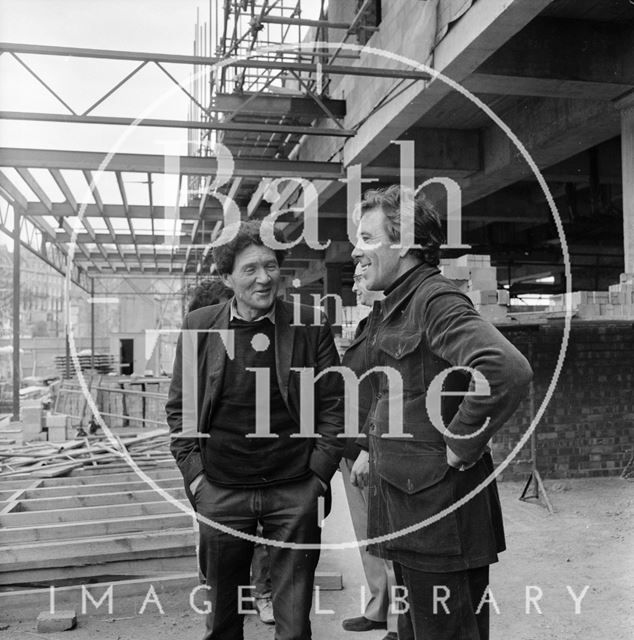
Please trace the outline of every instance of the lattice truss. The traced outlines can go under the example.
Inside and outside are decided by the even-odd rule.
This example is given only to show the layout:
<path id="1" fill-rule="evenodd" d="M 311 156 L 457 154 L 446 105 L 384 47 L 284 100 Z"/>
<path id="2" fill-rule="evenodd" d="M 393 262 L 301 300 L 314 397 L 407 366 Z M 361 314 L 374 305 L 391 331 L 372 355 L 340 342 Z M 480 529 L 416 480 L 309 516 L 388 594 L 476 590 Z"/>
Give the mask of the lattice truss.
<path id="1" fill-rule="evenodd" d="M 316 17 L 306 17 L 300 0 L 211 0 L 208 23 L 197 22 L 192 55 L 183 55 L 0 43 L 0 56 L 9 56 L 59 104 L 58 112 L 0 111 L 0 119 L 93 125 L 130 125 L 188 130 L 188 155 L 178 157 L 144 154 L 114 153 L 105 164 L 106 153 L 0 147 L 0 197 L 21 213 L 22 243 L 64 274 L 71 240 L 76 241 L 72 279 L 85 288 L 86 278 L 141 274 L 170 277 L 196 275 L 209 269 L 209 242 L 219 235 L 224 210 L 210 188 L 219 166 L 214 149 L 218 141 L 232 152 L 234 163 L 231 180 L 218 189 L 237 203 L 244 217 L 263 215 L 262 201 L 271 179 L 299 177 L 309 180 L 333 181 L 343 177 L 343 167 L 338 161 L 316 162 L 296 159 L 297 147 L 306 136 L 327 136 L 344 142 L 356 133 L 342 124 L 346 111 L 345 101 L 328 97 L 329 78 L 346 75 L 421 80 L 423 73 L 355 65 L 355 55 L 341 47 L 326 49 L 292 47 L 299 41 L 327 41 L 329 33 L 337 33 L 336 42 L 341 44 L 352 37 L 362 42 L 376 28 L 369 17 L 377 0 L 359 0 L 356 15 L 350 23 L 328 22 L 325 3 L 320 1 Z M 81 58 L 94 61 L 96 74 L 105 61 L 129 61 L 130 70 L 83 111 L 62 96 L 31 61 L 41 56 Z M 142 68 L 154 67 L 186 97 L 190 106 L 187 120 L 140 117 L 136 114 L 104 115 L 100 108 L 122 87 L 136 81 Z M 176 200 L 167 204 L 157 202 L 157 183 L 168 177 L 175 181 Z M 177 78 L 176 65 L 185 65 L 194 72 L 189 86 Z M 144 203 L 132 202 L 128 194 L 133 184 L 146 190 Z M 285 264 L 285 269 L 305 268 L 311 254 Z M 0 228 L 10 233 L 7 209 L 2 209 Z M 281 226 L 294 224 L 297 213 L 280 218 Z M 255 54 L 261 46 L 272 50 Z M 110 184 L 107 195 L 100 185 Z"/>

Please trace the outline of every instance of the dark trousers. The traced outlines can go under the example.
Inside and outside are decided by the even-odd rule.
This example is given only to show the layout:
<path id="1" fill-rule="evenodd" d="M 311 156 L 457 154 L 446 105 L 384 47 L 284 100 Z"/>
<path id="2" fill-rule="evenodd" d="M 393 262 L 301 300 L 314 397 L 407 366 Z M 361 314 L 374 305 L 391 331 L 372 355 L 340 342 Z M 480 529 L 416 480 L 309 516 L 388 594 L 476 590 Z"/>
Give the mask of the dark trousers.
<path id="1" fill-rule="evenodd" d="M 271 584 L 270 569 L 269 546 L 261 543 L 256 543 L 254 549 L 251 568 L 251 577 L 254 588 L 253 595 L 257 598 L 271 598 L 272 591 Z M 261 528 L 259 528 L 257 535 L 262 536 Z"/>
<path id="2" fill-rule="evenodd" d="M 489 575 L 489 566 L 485 567 L 448 573 L 429 573 L 408 568 L 395 562 L 394 567 L 397 585 L 407 590 L 397 589 L 397 595 L 407 594 L 408 612 L 399 614 L 398 623 L 398 640 L 489 640 L 489 605 L 480 603 L 488 585 Z M 401 611 L 406 608 L 404 603 L 396 603 Z"/>
<path id="3" fill-rule="evenodd" d="M 240 532 L 255 534 L 259 522 L 264 538 L 288 543 L 319 544 L 321 532 L 318 521 L 317 501 L 322 487 L 315 475 L 304 480 L 262 488 L 244 489 L 218 486 L 204 478 L 195 492 L 196 509 L 203 516 Z M 250 602 L 244 600 L 254 596 L 249 573 L 254 544 L 235 535 L 221 532 L 201 521 L 199 557 L 208 588 L 207 599 L 211 604 L 211 609 L 206 618 L 206 633 L 203 640 L 243 640 L 243 616 L 239 611 L 247 609 Z M 314 577 L 320 550 L 301 550 L 268 545 L 269 551 L 273 607 L 275 618 L 275 640 L 311 640 L 310 615 Z M 240 586 L 244 604 L 240 608 L 239 595 Z"/>

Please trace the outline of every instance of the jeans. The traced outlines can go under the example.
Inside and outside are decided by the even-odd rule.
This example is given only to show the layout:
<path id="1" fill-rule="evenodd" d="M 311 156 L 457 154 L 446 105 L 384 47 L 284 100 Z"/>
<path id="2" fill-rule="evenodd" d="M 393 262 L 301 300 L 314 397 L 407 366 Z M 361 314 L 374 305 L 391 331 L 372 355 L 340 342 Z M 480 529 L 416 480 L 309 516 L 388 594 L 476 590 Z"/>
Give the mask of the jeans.
<path id="1" fill-rule="evenodd" d="M 254 587 L 253 594 L 256 598 L 271 598 L 271 592 L 272 594 L 270 571 L 269 547 L 264 544 L 256 543 L 254 549 L 251 570 L 252 583 Z M 258 535 L 262 536 L 261 527 L 258 527 Z"/>
<path id="2" fill-rule="evenodd" d="M 489 574 L 489 566 L 468 570 L 445 573 L 432 573 L 411 569 L 395 562 L 394 567 L 397 584 L 408 591 L 397 590 L 397 595 L 407 594 L 408 611 L 398 616 L 398 640 L 489 640 L 489 604 L 480 604 L 488 584 Z M 399 602 L 399 608 L 407 608 Z"/>
<path id="3" fill-rule="evenodd" d="M 195 499 L 197 511 L 203 516 L 240 532 L 254 535 L 260 522 L 264 538 L 284 542 L 319 545 L 321 531 L 318 520 L 318 500 L 323 490 L 317 477 L 312 475 L 306 479 L 272 486 L 256 488 L 235 488 L 216 485 L 204 478 L 196 490 Z M 235 535 L 222 532 L 201 521 L 199 557 L 208 588 L 207 599 L 211 604 L 211 611 L 207 614 L 205 640 L 243 640 L 243 618 L 240 612 L 239 586 L 243 600 L 241 608 L 246 609 L 246 598 L 252 598 L 250 570 L 254 544 Z M 275 620 L 275 640 L 311 640 L 310 616 L 314 575 L 319 557 L 319 549 L 303 550 L 268 545 L 271 572 L 272 598 Z"/>

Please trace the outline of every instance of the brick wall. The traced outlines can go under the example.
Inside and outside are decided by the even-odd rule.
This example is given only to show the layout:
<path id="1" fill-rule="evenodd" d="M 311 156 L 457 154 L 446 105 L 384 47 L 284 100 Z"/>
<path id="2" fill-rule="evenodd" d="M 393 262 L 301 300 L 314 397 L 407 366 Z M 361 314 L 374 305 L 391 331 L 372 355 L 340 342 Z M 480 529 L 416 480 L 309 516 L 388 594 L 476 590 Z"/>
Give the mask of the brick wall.
<path id="1" fill-rule="evenodd" d="M 588 477 L 618 475 L 629 460 L 634 447 L 634 327 L 631 323 L 573 322 L 566 358 L 555 391 L 537 428 L 537 466 L 543 478 Z M 534 371 L 534 411 L 539 409 L 553 374 L 563 335 L 563 322 L 537 326 L 499 329 L 528 357 Z M 511 420 L 493 439 L 493 453 L 496 463 L 500 463 L 510 452 L 530 425 L 530 399 L 525 399 Z M 531 450 L 529 440 L 502 474 L 504 479 L 526 479 L 530 470 Z"/>

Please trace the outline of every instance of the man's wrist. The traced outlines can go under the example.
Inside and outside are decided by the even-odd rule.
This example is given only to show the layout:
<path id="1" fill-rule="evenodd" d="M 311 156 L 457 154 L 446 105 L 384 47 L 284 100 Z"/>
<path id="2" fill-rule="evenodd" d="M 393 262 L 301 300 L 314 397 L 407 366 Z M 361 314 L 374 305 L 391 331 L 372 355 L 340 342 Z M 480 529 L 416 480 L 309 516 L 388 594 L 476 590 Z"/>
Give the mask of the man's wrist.
<path id="1" fill-rule="evenodd" d="M 477 460 L 473 462 L 467 462 L 463 460 L 452 451 L 450 447 L 447 446 L 447 455 L 447 464 L 452 467 L 460 471 L 465 471 L 470 468 L 474 466 L 477 462 Z"/>

